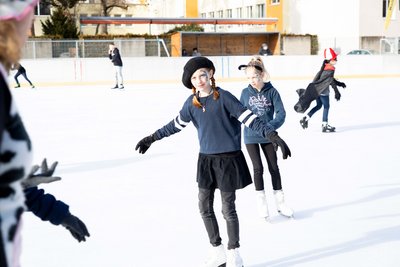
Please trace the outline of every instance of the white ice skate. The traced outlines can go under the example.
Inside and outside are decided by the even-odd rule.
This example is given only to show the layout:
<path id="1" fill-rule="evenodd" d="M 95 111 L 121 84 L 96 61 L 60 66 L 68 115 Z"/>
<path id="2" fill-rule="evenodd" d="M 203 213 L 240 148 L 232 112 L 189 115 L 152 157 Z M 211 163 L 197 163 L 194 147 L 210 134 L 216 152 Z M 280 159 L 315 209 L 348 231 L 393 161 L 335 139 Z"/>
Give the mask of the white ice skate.
<path id="1" fill-rule="evenodd" d="M 275 190 L 274 193 L 275 198 L 278 212 L 282 215 L 286 217 L 292 218 L 293 216 L 293 212 L 286 204 L 284 198 L 284 194 L 282 190 Z"/>
<path id="2" fill-rule="evenodd" d="M 216 247 L 212 247 L 210 248 L 208 253 L 207 260 L 200 266 L 203 267 L 225 267 L 226 265 L 226 255 L 225 250 L 223 245 L 222 244 Z"/>
<path id="3" fill-rule="evenodd" d="M 226 267 L 243 267 L 243 261 L 239 253 L 238 247 L 234 249 L 229 249 L 227 252 L 227 258 Z"/>
<path id="4" fill-rule="evenodd" d="M 268 220 L 269 216 L 269 214 L 267 202 L 264 189 L 259 191 L 256 191 L 256 196 L 257 208 L 259 216 L 259 217 L 263 218 L 266 220 Z"/>

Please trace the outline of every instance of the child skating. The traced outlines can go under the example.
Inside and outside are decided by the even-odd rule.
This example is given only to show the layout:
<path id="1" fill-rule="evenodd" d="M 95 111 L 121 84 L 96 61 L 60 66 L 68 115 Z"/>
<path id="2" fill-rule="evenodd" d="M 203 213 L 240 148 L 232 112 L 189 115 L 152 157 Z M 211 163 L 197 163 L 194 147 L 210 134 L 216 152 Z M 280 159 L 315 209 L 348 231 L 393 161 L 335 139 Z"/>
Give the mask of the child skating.
<path id="1" fill-rule="evenodd" d="M 139 141 L 135 149 L 144 154 L 152 143 L 180 132 L 192 121 L 197 130 L 200 148 L 197 166 L 197 175 L 199 208 L 211 245 L 208 257 L 202 267 L 217 267 L 221 266 L 232 267 L 243 267 L 243 261 L 239 253 L 239 221 L 236 211 L 236 190 L 251 184 L 251 176 L 244 156 L 241 150 L 241 124 L 244 124 L 280 147 L 285 159 L 291 155 L 290 149 L 274 130 L 271 126 L 267 125 L 248 109 L 242 105 L 238 99 L 229 92 L 216 86 L 214 77 L 215 69 L 213 62 L 205 57 L 199 56 L 189 60 L 184 67 L 182 82 L 192 92 L 183 105 L 178 115 L 172 121 L 148 136 Z M 214 195 L 218 188 L 221 195 L 223 217 L 226 221 L 228 240 L 226 252 L 223 245 L 216 216 L 214 212 Z"/>
<path id="2" fill-rule="evenodd" d="M 323 106 L 322 127 L 322 132 L 334 132 L 336 128 L 328 124 L 328 118 L 330 106 L 330 101 L 329 96 L 330 90 L 329 86 L 331 86 L 335 93 L 335 99 L 339 102 L 341 95 L 337 87 L 338 86 L 345 88 L 346 87 L 345 83 L 339 81 L 334 78 L 335 68 L 337 61 L 337 55 L 332 48 L 324 49 L 324 60 L 320 70 L 315 77 L 312 83 L 308 86 L 306 90 L 302 89 L 298 90 L 300 98 L 298 103 L 294 106 L 296 111 L 302 113 L 306 111 L 313 100 L 316 100 L 316 105 L 300 120 L 300 124 L 303 129 L 308 128 L 308 123 L 312 116 Z"/>
<path id="3" fill-rule="evenodd" d="M 238 69 L 244 69 L 246 75 L 249 82 L 248 87 L 243 89 L 241 94 L 240 101 L 250 110 L 266 123 L 276 130 L 282 126 L 285 121 L 286 115 L 285 109 L 279 93 L 275 88 L 270 81 L 270 77 L 260 56 L 254 56 L 247 65 L 241 65 Z M 245 145 L 253 166 L 253 174 L 256 193 L 256 197 L 257 209 L 260 217 L 268 220 L 269 214 L 267 199 L 264 187 L 263 173 L 264 171 L 260 150 L 262 151 L 267 162 L 272 184 L 277 209 L 279 213 L 287 217 L 293 217 L 293 210 L 285 203 L 282 187 L 281 177 L 278 165 L 277 153 L 273 144 L 271 141 L 263 137 L 249 128 L 245 127 L 243 132 Z"/>

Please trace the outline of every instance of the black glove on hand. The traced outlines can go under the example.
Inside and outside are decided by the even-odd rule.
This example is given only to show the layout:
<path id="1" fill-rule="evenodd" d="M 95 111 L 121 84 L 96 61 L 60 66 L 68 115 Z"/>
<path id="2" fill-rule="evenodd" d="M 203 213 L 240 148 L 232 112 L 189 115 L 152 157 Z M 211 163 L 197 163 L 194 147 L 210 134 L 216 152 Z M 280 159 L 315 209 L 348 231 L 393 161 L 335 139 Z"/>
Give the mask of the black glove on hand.
<path id="1" fill-rule="evenodd" d="M 338 102 L 340 100 L 341 96 L 340 92 L 338 91 L 336 92 L 335 93 L 335 98 Z"/>
<path id="2" fill-rule="evenodd" d="M 86 241 L 85 237 L 89 237 L 90 235 L 84 223 L 77 217 L 71 214 L 70 214 L 62 221 L 61 225 L 63 225 L 66 229 L 70 231 L 73 237 L 79 241 L 77 242 Z"/>
<path id="3" fill-rule="evenodd" d="M 286 158 L 291 157 L 291 152 L 289 148 L 283 139 L 281 139 L 276 131 L 273 131 L 267 135 L 268 139 L 275 145 L 279 146 L 281 148 L 283 156 L 283 159 L 288 159 Z"/>
<path id="4" fill-rule="evenodd" d="M 139 148 L 139 153 L 144 154 L 148 149 L 151 145 L 151 144 L 157 140 L 155 136 L 157 135 L 153 134 L 151 135 L 146 137 L 140 140 L 137 144 L 135 148 L 135 150 L 138 150 Z"/>
<path id="5" fill-rule="evenodd" d="M 59 177 L 54 177 L 52 176 L 58 163 L 57 161 L 52 164 L 49 170 L 46 158 L 42 161 L 41 167 L 37 166 L 39 165 L 34 165 L 28 175 L 27 179 L 23 180 L 21 183 L 24 189 L 25 188 L 34 187 L 42 183 L 50 183 L 52 182 L 61 180 L 61 178 Z M 41 173 L 35 174 L 39 169 L 41 169 Z"/>
<path id="6" fill-rule="evenodd" d="M 346 84 L 342 82 L 336 81 L 336 85 L 342 87 L 342 88 L 346 88 Z"/>

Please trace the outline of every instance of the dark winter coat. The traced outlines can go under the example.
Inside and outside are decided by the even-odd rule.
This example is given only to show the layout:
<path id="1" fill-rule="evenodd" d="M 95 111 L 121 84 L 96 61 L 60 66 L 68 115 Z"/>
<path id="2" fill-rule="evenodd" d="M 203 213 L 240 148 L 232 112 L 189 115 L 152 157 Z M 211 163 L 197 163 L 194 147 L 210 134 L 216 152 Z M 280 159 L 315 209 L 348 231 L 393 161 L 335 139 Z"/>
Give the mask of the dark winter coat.
<path id="1" fill-rule="evenodd" d="M 279 92 L 274 88 L 271 82 L 266 82 L 260 92 L 254 88 L 250 85 L 246 88 L 242 90 L 240 99 L 241 103 L 249 109 L 261 119 L 266 122 L 269 126 L 275 130 L 282 126 L 285 120 L 286 114 Z M 247 127 L 244 127 L 244 144 L 269 143 L 270 141 L 262 136 L 258 133 Z"/>
<path id="2" fill-rule="evenodd" d="M 109 53 L 109 58 L 112 62 L 114 66 L 120 66 L 122 67 L 123 65 L 119 50 L 118 48 L 114 48 L 110 54 Z"/>
<path id="3" fill-rule="evenodd" d="M 335 68 L 331 64 L 326 64 L 324 69 L 317 73 L 312 83 L 310 83 L 306 89 L 298 89 L 297 92 L 299 96 L 299 100 L 294 107 L 295 111 L 299 113 L 304 113 L 309 107 L 312 101 L 316 100 L 320 95 L 329 95 L 329 86 L 332 86 L 336 94 L 339 93 L 337 86 L 342 86 L 342 83 L 336 80 L 334 77 Z"/>

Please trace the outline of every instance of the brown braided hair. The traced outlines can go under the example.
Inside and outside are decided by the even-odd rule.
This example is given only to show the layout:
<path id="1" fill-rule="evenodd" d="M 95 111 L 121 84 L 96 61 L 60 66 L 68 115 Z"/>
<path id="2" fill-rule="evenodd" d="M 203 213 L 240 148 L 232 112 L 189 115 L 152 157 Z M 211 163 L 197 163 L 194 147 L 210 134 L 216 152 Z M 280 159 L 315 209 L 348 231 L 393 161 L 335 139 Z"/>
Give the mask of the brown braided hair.
<path id="1" fill-rule="evenodd" d="M 202 104 L 200 102 L 199 97 L 196 91 L 196 89 L 193 85 L 192 90 L 192 92 L 194 96 L 192 102 L 194 106 L 198 108 L 202 108 Z M 211 86 L 213 91 L 213 99 L 216 100 L 218 99 L 220 95 L 216 86 L 215 80 L 214 77 L 212 77 L 210 78 L 211 82 Z"/>

